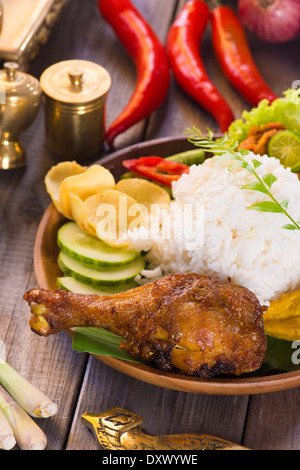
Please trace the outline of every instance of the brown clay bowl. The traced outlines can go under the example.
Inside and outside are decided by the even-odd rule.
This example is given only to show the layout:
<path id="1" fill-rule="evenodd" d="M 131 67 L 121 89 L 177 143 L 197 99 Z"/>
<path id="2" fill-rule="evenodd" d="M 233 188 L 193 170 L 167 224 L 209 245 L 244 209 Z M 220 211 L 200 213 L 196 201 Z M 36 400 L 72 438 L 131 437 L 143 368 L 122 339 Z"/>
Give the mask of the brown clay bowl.
<path id="1" fill-rule="evenodd" d="M 113 357 L 94 355 L 97 359 L 118 371 L 136 379 L 158 386 L 179 391 L 194 393 L 224 395 L 248 395 L 272 392 L 294 388 L 300 385 L 300 371 L 276 373 L 265 376 L 245 376 L 237 378 L 225 378 L 203 379 L 158 370 L 154 367 L 118 359 Z M 34 259 L 36 276 L 40 288 L 57 289 L 56 278 L 62 274 L 57 264 L 57 258 L 59 250 L 56 242 L 58 229 L 66 221 L 56 210 L 51 203 L 42 218 L 37 232 L 34 250 Z M 126 171 L 122 165 L 122 160 L 142 156 L 157 155 L 163 157 L 193 148 L 186 138 L 180 137 L 176 138 L 172 137 L 153 140 L 131 146 L 113 153 L 98 162 L 110 170 L 117 180 Z M 72 337 L 72 330 L 67 333 Z"/>

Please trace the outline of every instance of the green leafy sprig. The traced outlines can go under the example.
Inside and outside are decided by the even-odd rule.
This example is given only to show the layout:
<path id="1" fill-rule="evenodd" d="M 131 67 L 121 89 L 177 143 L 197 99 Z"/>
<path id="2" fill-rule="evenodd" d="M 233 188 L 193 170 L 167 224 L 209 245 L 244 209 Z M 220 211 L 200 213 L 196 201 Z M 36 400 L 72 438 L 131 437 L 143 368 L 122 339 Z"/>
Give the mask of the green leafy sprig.
<path id="1" fill-rule="evenodd" d="M 189 141 L 194 145 L 201 148 L 207 152 L 211 153 L 219 159 L 226 159 L 235 160 L 234 164 L 230 165 L 229 170 L 232 168 L 244 168 L 255 177 L 255 180 L 243 186 L 241 189 L 257 191 L 262 193 L 268 196 L 270 200 L 258 202 L 247 207 L 247 209 L 263 212 L 280 213 L 286 216 L 290 222 L 282 227 L 282 228 L 290 230 L 300 230 L 300 222 L 296 222 L 287 211 L 289 200 L 278 202 L 271 192 L 270 189 L 277 179 L 273 174 L 269 173 L 261 177 L 257 174 L 256 170 L 262 163 L 255 159 L 252 160 L 252 165 L 245 160 L 244 157 L 249 151 L 240 149 L 238 153 L 235 149 L 236 145 L 235 143 L 233 147 L 227 147 L 224 145 L 227 140 L 227 135 L 226 133 L 222 139 L 213 140 L 213 133 L 208 129 L 208 136 L 203 136 L 200 130 L 194 126 L 193 129 L 187 129 L 186 133 L 190 134 Z"/>

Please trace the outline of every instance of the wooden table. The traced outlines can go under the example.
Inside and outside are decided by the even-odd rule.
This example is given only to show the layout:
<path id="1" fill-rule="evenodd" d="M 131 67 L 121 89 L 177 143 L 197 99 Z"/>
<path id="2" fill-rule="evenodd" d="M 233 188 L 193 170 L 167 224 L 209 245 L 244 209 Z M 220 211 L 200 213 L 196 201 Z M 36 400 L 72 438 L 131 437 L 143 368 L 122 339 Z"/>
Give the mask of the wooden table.
<path id="1" fill-rule="evenodd" d="M 27 168 L 0 172 L 1 227 L 0 248 L 0 283 L 1 287 L 0 318 L 0 340 L 5 343 L 7 361 L 16 369 L 58 403 L 59 411 L 55 417 L 38 421 L 48 438 L 48 450 L 95 450 L 99 448 L 92 434 L 81 422 L 80 417 L 85 411 L 100 412 L 115 406 L 123 407 L 143 417 L 145 430 L 152 435 L 197 432 L 209 433 L 254 449 L 300 449 L 300 398 L 299 389 L 247 396 L 220 396 L 180 392 L 162 388 L 138 381 L 112 369 L 88 355 L 73 351 L 70 338 L 64 333 L 48 338 L 39 337 L 31 332 L 28 326 L 29 310 L 22 296 L 26 290 L 37 285 L 33 263 L 33 247 L 39 222 L 50 201 L 44 186 L 44 175 L 55 162 L 44 146 L 44 110 L 42 106 L 35 122 L 21 137 L 28 154 Z M 125 106 L 135 85 L 135 69 L 112 31 L 99 14 L 96 0 L 72 0 L 65 8 L 48 41 L 32 64 L 29 72 L 39 78 L 44 69 L 56 62 L 69 59 L 86 59 L 99 63 L 108 69 L 112 77 L 112 85 L 107 104 L 107 123 L 111 122 Z M 183 135 L 187 127 L 195 124 L 204 131 L 208 128 L 219 131 L 213 118 L 186 96 L 172 80 L 170 92 L 163 106 L 148 119 L 135 126 L 116 141 L 118 149 L 144 140 L 162 137 Z M 299 57 L 299 38 L 287 44 L 278 45 L 264 44 L 249 35 L 250 44 L 257 64 L 266 80 L 278 95 L 291 86 L 293 81 L 300 78 Z M 181 0 L 132 0 L 164 43 L 170 23 L 185 1 Z M 210 75 L 231 104 L 238 118 L 247 105 L 222 75 L 213 53 L 208 29 L 202 47 L 203 58 Z"/>

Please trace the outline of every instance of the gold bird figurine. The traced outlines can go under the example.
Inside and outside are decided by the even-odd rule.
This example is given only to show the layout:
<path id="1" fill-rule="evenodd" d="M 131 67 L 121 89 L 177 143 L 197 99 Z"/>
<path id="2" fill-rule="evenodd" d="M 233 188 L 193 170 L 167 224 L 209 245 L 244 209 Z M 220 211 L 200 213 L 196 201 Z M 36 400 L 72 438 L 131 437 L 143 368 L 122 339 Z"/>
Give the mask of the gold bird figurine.
<path id="1" fill-rule="evenodd" d="M 119 407 L 115 407 L 103 413 L 97 414 L 86 412 L 82 415 L 81 420 L 94 434 L 101 447 L 105 450 L 163 450 L 174 451 L 183 450 L 187 451 L 194 450 L 250 450 L 246 448 L 217 437 L 205 434 L 179 434 L 159 436 L 151 436 L 144 433 L 142 429 L 143 419 L 135 414 Z"/>

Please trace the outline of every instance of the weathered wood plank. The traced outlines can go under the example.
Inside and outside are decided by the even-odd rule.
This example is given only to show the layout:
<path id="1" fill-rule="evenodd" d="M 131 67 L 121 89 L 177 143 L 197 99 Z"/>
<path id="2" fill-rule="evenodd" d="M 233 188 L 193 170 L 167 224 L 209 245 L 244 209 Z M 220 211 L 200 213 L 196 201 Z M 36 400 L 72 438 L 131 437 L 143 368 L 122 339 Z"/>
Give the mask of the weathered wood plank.
<path id="1" fill-rule="evenodd" d="M 1 285 L 1 319 L 0 338 L 5 344 L 7 361 L 16 369 L 56 402 L 59 406 L 60 414 L 53 419 L 40 421 L 41 426 L 49 431 L 49 448 L 61 448 L 65 440 L 65 434 L 72 416 L 73 402 L 76 391 L 80 383 L 85 363 L 84 356 L 80 357 L 74 353 L 65 335 L 45 341 L 30 331 L 28 324 L 29 310 L 23 298 L 24 292 L 29 288 L 37 285 L 33 270 L 33 245 L 39 219 L 45 208 L 44 203 L 37 189 L 40 185 L 41 163 L 38 161 L 27 169 L 20 179 L 17 174 L 8 176 L 11 180 L 10 185 L 5 187 L 5 195 L 10 201 L 4 209 L 1 219 L 2 234 L 0 243 Z M 50 432 L 57 421 L 58 419 L 61 427 L 55 432 Z M 6 179 L 6 175 L 1 174 L 0 184 Z"/>
<path id="2" fill-rule="evenodd" d="M 25 169 L 0 173 L 0 284 L 0 340 L 5 342 L 8 362 L 57 402 L 60 409 L 56 417 L 38 422 L 48 435 L 48 449 L 57 449 L 69 449 L 98 449 L 93 436 L 79 420 L 84 411 L 97 412 L 118 405 L 131 410 L 143 417 L 145 430 L 151 434 L 164 434 L 194 432 L 210 433 L 256 449 L 300 449 L 299 420 L 299 389 L 283 392 L 250 397 L 250 406 L 247 414 L 249 397 L 235 396 L 229 397 L 188 394 L 160 388 L 140 382 L 113 370 L 91 357 L 85 373 L 87 355 L 72 352 L 71 341 L 64 333 L 52 338 L 40 338 L 30 331 L 27 324 L 28 308 L 22 298 L 25 290 L 36 285 L 33 267 L 33 247 L 38 223 L 49 202 L 44 186 L 44 176 L 55 160 L 44 147 L 43 106 L 35 122 L 22 138 L 28 154 L 28 163 Z M 49 40 L 31 66 L 30 72 L 38 78 L 46 67 L 58 61 L 77 58 L 98 62 L 110 71 L 113 81 L 107 104 L 107 122 L 110 123 L 126 104 L 134 88 L 136 76 L 131 61 L 109 27 L 102 20 L 94 0 L 72 0 L 65 9 Z M 189 125 L 197 124 L 203 131 L 208 127 L 215 131 L 219 130 L 213 118 L 186 96 L 173 81 L 166 102 L 150 119 L 140 123 L 121 137 L 117 143 L 119 147 L 146 139 L 182 134 Z M 300 37 L 291 43 L 278 46 L 264 44 L 249 35 L 250 44 L 256 61 L 266 79 L 278 94 L 290 87 L 293 81 L 300 78 L 298 55 Z M 178 3 L 178 11 L 186 0 L 156 1 L 133 0 L 163 42 Z M 202 45 L 203 58 L 210 75 L 233 106 L 237 117 L 248 106 L 223 77 L 212 51 L 208 29 Z"/>
<path id="3" fill-rule="evenodd" d="M 251 397 L 246 426 L 244 440 L 245 445 L 258 450 L 300 450 L 300 397 L 299 388 L 282 392 L 277 392 L 270 394 L 264 394 Z"/>
<path id="4" fill-rule="evenodd" d="M 27 152 L 27 167 L 22 169 L 0 172 L 0 224 L 1 228 L 0 245 L 0 281 L 1 285 L 0 298 L 0 339 L 5 345 L 6 360 L 17 370 L 58 404 L 59 411 L 56 416 L 47 420 L 38 420 L 39 425 L 46 431 L 48 439 L 48 449 L 59 449 L 63 448 L 71 421 L 77 393 L 85 366 L 86 356 L 78 356 L 72 349 L 70 339 L 64 334 L 59 337 L 46 340 L 32 333 L 28 327 L 29 309 L 22 297 L 26 290 L 37 285 L 34 273 L 33 260 L 33 248 L 38 224 L 49 202 L 44 186 L 44 177 L 47 170 L 53 164 L 53 160 L 44 148 L 44 129 L 43 110 L 42 107 L 35 121 L 28 131 L 21 138 Z M 51 42 L 39 57 L 49 63 L 55 58 L 56 44 Z M 38 77 L 39 66 L 35 63 L 30 71 Z M 56 31 L 64 31 L 63 19 L 57 26 Z"/>
<path id="5" fill-rule="evenodd" d="M 244 420 L 247 409 L 247 401 L 246 397 L 224 396 L 213 396 L 185 393 L 154 386 L 136 380 L 114 371 L 91 356 L 89 362 L 78 403 L 67 446 L 67 450 L 84 449 L 100 449 L 92 433 L 80 420 L 81 415 L 85 412 L 99 413 L 116 406 L 122 407 L 135 413 L 142 417 L 144 430 L 151 435 L 160 435 L 182 433 L 208 433 L 237 443 L 241 441 Z"/>

